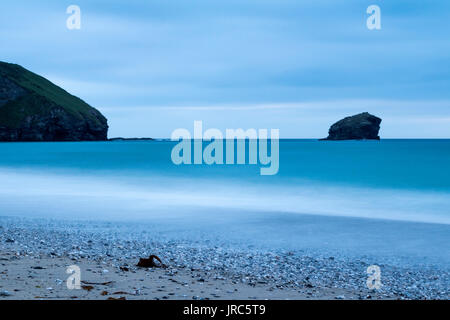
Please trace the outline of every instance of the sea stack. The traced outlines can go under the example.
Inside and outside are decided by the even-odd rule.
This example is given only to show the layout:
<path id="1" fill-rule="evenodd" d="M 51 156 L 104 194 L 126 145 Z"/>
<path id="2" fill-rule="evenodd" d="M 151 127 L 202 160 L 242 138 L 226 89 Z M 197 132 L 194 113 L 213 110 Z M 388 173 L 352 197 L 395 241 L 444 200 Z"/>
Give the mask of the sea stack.
<path id="1" fill-rule="evenodd" d="M 97 141 L 106 140 L 108 128 L 107 120 L 100 112 L 83 101 L 67 92 L 44 78 L 27 70 L 21 66 L 0 61 L 0 141 Z"/>
<path id="2" fill-rule="evenodd" d="M 380 140 L 379 134 L 381 119 L 375 116 L 368 113 L 369 112 L 365 112 L 353 116 L 347 117 L 337 122 L 330 127 L 328 137 L 321 140 Z"/>

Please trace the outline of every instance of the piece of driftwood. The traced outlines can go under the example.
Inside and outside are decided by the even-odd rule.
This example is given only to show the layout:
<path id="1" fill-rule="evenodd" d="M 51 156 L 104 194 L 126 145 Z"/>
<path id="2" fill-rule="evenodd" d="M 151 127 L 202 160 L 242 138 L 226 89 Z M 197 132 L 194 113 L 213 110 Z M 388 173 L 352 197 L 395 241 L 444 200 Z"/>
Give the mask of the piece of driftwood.
<path id="1" fill-rule="evenodd" d="M 86 285 L 109 285 L 113 283 L 113 281 L 103 282 L 94 282 L 82 281 L 80 282 Z"/>
<path id="2" fill-rule="evenodd" d="M 151 256 L 147 259 L 148 258 L 140 258 L 139 263 L 138 261 L 137 267 L 148 268 L 154 268 L 152 267 L 159 268 L 166 268 L 167 266 L 163 264 L 161 260 L 158 256 L 154 255 L 149 255 Z M 156 263 L 155 260 L 159 262 L 160 263 Z"/>

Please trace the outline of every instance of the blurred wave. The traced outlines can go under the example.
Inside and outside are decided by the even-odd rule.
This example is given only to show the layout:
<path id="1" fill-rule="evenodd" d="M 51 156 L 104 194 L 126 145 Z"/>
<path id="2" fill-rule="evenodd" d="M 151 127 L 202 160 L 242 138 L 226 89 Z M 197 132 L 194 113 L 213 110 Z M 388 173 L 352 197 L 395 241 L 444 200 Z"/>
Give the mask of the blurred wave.
<path id="1" fill-rule="evenodd" d="M 131 175 L 81 174 L 76 175 L 40 173 L 34 170 L 4 170 L 0 171 L 0 209 L 3 214 L 13 213 L 26 216 L 93 218 L 135 219 L 150 218 L 163 214 L 167 215 L 193 211 L 197 208 L 228 209 L 237 210 L 329 215 L 450 224 L 450 216 L 447 211 L 450 206 L 450 195 L 445 192 L 368 188 L 329 185 L 305 180 L 294 185 L 258 184 L 252 182 L 185 177 L 180 178 L 146 174 L 145 179 Z"/>

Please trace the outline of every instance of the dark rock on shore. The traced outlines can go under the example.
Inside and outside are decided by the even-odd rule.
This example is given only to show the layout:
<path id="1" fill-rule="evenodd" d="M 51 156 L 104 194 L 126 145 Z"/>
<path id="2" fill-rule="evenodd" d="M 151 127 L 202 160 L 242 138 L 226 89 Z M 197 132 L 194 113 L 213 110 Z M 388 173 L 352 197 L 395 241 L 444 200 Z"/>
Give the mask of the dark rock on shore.
<path id="1" fill-rule="evenodd" d="M 0 141 L 83 141 L 106 140 L 108 128 L 107 119 L 97 110 L 78 98 L 74 96 L 42 77 L 29 71 L 18 65 L 0 62 Z"/>
<path id="2" fill-rule="evenodd" d="M 379 134 L 380 126 L 382 119 L 368 113 L 369 112 L 365 112 L 353 116 L 347 117 L 337 122 L 331 126 L 329 130 L 329 134 L 327 138 L 320 140 L 362 140 L 366 139 L 371 140 L 380 140 Z"/>

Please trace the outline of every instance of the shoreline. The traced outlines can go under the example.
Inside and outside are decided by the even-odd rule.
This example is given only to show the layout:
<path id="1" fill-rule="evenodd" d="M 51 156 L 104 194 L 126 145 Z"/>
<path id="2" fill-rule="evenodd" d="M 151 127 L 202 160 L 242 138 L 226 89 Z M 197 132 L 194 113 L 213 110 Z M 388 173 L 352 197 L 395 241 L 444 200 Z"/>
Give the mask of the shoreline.
<path id="1" fill-rule="evenodd" d="M 48 223 L 46 219 L 0 218 L 0 299 L 72 299 L 106 299 L 110 298 L 199 300 L 204 299 L 363 299 L 449 299 L 449 270 L 445 268 L 398 267 L 393 265 L 382 265 L 381 290 L 369 290 L 366 286 L 367 275 L 366 270 L 370 263 L 363 258 L 332 256 L 321 256 L 282 250 L 257 250 L 242 248 L 225 248 L 216 243 L 162 239 L 156 235 L 141 240 L 131 235 L 123 235 L 116 231 L 120 228 L 120 222 L 78 222 L 78 228 L 66 228 L 63 222 Z M 94 283 L 102 283 L 113 281 L 113 285 L 93 285 L 90 290 L 68 290 L 66 286 L 66 267 L 78 264 L 82 271 L 82 280 Z M 135 267 L 138 260 L 151 254 L 158 255 L 169 268 L 144 269 Z"/>

